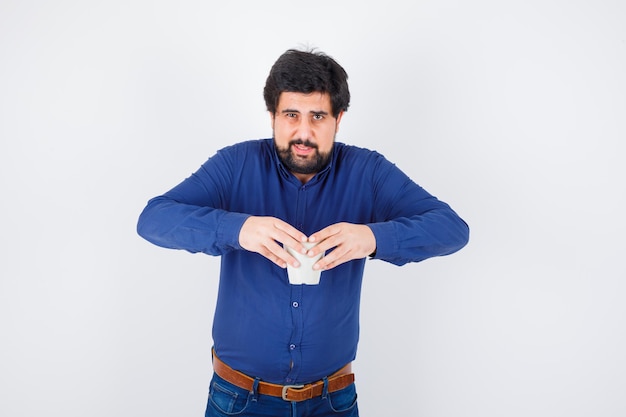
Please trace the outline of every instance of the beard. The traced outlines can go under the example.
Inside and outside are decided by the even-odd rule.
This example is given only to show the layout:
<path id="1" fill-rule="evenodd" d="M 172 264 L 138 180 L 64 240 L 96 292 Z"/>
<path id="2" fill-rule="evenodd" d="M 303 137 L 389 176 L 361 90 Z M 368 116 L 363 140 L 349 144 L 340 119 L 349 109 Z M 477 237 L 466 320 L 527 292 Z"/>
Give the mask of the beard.
<path id="1" fill-rule="evenodd" d="M 297 139 L 290 141 L 286 148 L 281 148 L 274 142 L 279 159 L 287 169 L 293 173 L 300 174 L 314 174 L 319 172 L 327 166 L 332 154 L 332 150 L 326 153 L 319 152 L 317 145 L 307 140 Z M 314 153 L 305 158 L 294 155 L 290 148 L 295 145 L 303 145 L 314 149 Z"/>

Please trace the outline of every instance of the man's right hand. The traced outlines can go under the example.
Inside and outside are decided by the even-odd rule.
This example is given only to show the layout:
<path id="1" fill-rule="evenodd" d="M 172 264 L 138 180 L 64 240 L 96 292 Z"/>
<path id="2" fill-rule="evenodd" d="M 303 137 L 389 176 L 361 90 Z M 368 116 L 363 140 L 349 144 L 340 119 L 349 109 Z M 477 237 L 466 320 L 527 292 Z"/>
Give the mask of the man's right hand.
<path id="1" fill-rule="evenodd" d="M 288 264 L 298 268 L 299 262 L 287 252 L 279 243 L 306 254 L 306 250 L 301 244 L 301 242 L 306 242 L 307 238 L 304 234 L 285 222 L 277 218 L 272 217 L 250 216 L 244 223 L 241 228 L 239 236 L 239 243 L 241 247 L 249 251 L 255 252 L 260 254 L 282 268 L 286 268 Z"/>

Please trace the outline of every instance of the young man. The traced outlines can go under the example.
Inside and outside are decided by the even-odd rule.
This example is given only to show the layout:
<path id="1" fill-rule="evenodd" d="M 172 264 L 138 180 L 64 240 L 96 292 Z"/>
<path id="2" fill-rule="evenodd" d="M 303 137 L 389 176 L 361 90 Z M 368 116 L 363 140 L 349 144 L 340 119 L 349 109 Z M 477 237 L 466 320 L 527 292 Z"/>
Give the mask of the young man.
<path id="1" fill-rule="evenodd" d="M 316 416 L 357 416 L 356 393 L 350 363 L 355 359 L 359 330 L 359 302 L 365 259 L 369 257 L 400 265 L 456 252 L 468 242 L 469 227 L 447 204 L 433 197 L 377 152 L 335 142 L 335 136 L 350 100 L 346 71 L 331 58 L 319 52 L 287 50 L 272 67 L 263 93 L 271 119 L 273 138 L 243 142 L 222 149 L 204 163 L 199 170 L 164 195 L 151 199 L 138 220 L 138 234 L 158 246 L 222 256 L 219 290 L 213 326 L 213 371 L 206 416 L 238 415 L 243 416 L 305 415 Z M 293 285 L 289 283 L 286 266 L 299 267 L 298 261 L 286 251 L 287 247 L 311 257 L 326 252 L 313 268 L 322 272 L 319 285 Z M 304 249 L 305 242 L 318 243 L 311 250 Z"/>

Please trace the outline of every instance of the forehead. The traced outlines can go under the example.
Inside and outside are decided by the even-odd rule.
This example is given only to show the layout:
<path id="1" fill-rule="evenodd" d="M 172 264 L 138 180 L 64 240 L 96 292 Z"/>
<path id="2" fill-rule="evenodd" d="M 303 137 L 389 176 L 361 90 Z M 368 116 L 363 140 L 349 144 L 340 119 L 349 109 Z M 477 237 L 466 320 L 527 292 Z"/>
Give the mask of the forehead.
<path id="1" fill-rule="evenodd" d="M 293 110 L 302 112 L 321 111 L 331 113 L 331 102 L 329 93 L 314 92 L 310 93 L 290 92 L 284 92 L 280 94 L 278 102 L 277 111 L 280 112 L 286 110 Z"/>

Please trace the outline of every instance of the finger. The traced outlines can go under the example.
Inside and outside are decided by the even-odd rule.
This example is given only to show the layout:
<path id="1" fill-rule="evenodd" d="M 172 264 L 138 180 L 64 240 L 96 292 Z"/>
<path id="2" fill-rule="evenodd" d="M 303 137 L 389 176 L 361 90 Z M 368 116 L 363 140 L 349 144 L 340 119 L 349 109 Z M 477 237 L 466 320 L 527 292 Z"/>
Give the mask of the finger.
<path id="1" fill-rule="evenodd" d="M 307 251 L 306 255 L 310 257 L 314 257 L 338 246 L 341 244 L 341 240 L 336 236 L 332 236 L 320 242 L 319 243 Z"/>
<path id="2" fill-rule="evenodd" d="M 341 228 L 339 224 L 334 224 L 324 228 L 308 237 L 308 241 L 313 243 L 316 242 L 321 242 L 341 232 Z"/>
<path id="3" fill-rule="evenodd" d="M 335 260 L 327 259 L 324 257 L 313 266 L 314 271 L 315 270 L 329 270 L 345 262 L 346 261 L 342 261 L 339 259 Z"/>
<path id="4" fill-rule="evenodd" d="M 284 249 L 287 250 L 286 248 L 288 247 L 294 251 L 303 254 L 307 254 L 308 249 L 299 241 L 294 239 L 290 236 L 284 235 L 282 239 L 277 241 L 282 244 Z"/>
<path id="5" fill-rule="evenodd" d="M 256 253 L 258 253 L 278 266 L 282 268 L 286 268 L 287 266 L 287 262 L 282 259 L 266 248 L 263 248 Z"/>
<path id="6" fill-rule="evenodd" d="M 275 228 L 276 232 L 273 237 L 274 240 L 282 244 L 283 247 L 287 246 L 297 252 L 304 254 L 306 254 L 307 250 L 302 244 L 302 243 L 307 241 L 307 237 L 301 232 L 294 228 L 289 224 L 285 223 L 278 219 L 276 219 Z"/>
<path id="7" fill-rule="evenodd" d="M 299 262 L 285 250 L 279 245 L 275 242 L 272 243 L 264 247 L 262 251 L 259 253 L 282 268 L 286 268 L 288 264 L 292 266 L 297 268 L 299 266 Z"/>
<path id="8" fill-rule="evenodd" d="M 275 219 L 274 226 L 277 230 L 285 234 L 295 241 L 298 242 L 306 242 L 307 240 L 306 235 L 289 224 L 279 219 Z M 281 239 L 280 242 L 284 243 Z"/>
<path id="9" fill-rule="evenodd" d="M 338 246 L 327 255 L 321 258 L 313 267 L 314 270 L 327 270 L 331 269 L 352 259 L 350 255 L 350 251 L 346 250 L 344 246 Z"/>
<path id="10" fill-rule="evenodd" d="M 316 256 L 340 245 L 346 240 L 341 235 L 342 228 L 337 225 L 332 225 L 315 233 L 309 237 L 309 241 L 313 243 L 319 242 L 307 252 L 308 256 L 312 257 Z"/>

